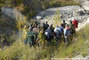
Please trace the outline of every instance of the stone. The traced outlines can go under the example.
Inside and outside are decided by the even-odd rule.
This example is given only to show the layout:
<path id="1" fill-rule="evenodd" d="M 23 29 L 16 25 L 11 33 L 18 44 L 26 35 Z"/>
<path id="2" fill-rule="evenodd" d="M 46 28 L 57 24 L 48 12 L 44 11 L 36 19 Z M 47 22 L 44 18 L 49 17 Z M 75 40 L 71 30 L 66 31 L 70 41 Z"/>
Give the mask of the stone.
<path id="1" fill-rule="evenodd" d="M 41 16 L 36 16 L 37 21 L 38 20 L 42 18 Z"/>
<path id="2" fill-rule="evenodd" d="M 89 17 L 87 20 L 87 23 L 89 23 Z"/>
<path id="3" fill-rule="evenodd" d="M 89 56 L 87 56 L 83 59 L 85 60 L 89 60 Z"/>
<path id="4" fill-rule="evenodd" d="M 83 60 L 84 59 L 82 55 L 80 54 L 72 58 L 72 60 Z"/>

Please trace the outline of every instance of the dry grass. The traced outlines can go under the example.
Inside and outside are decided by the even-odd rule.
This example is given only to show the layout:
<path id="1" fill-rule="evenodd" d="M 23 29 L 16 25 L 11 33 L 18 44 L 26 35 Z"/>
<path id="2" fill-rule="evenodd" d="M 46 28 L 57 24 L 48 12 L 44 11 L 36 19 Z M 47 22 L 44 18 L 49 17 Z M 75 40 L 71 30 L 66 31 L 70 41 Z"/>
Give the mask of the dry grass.
<path id="1" fill-rule="evenodd" d="M 40 47 L 33 48 L 35 47 L 33 47 L 29 48 L 28 45 L 24 45 L 23 40 L 20 36 L 17 41 L 11 46 L 10 47 L 6 47 L 2 50 L 0 50 L 0 60 L 4 59 L 5 60 L 9 60 L 7 59 L 12 60 L 16 60 L 14 59 L 19 60 L 37 60 L 42 59 L 43 60 L 47 60 L 51 59 L 51 56 L 53 56 L 57 58 L 63 58 L 76 56 L 76 54 L 83 54 L 81 55 L 86 56 L 88 54 L 89 50 L 88 51 L 89 43 L 88 41 L 89 37 L 89 31 L 88 24 L 84 29 L 80 30 L 73 39 L 73 42 L 68 46 L 66 48 L 64 43 L 60 43 L 60 46 L 57 47 L 57 51 L 55 47 L 53 47 L 53 45 L 49 47 L 47 47 L 43 49 Z M 54 52 L 51 51 L 54 50 Z"/>

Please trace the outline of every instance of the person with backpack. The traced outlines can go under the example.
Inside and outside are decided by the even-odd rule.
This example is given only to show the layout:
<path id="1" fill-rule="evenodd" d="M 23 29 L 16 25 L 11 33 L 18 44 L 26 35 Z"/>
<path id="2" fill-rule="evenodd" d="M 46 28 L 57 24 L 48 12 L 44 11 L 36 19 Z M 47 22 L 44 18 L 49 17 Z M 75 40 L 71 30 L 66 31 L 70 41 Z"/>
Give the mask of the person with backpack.
<path id="1" fill-rule="evenodd" d="M 42 27 L 44 30 L 45 32 L 46 28 L 45 24 L 44 22 Z"/>
<path id="2" fill-rule="evenodd" d="M 64 29 L 65 27 L 67 23 L 66 24 L 64 19 L 63 22 L 63 24 L 62 22 Z"/>
<path id="3" fill-rule="evenodd" d="M 54 30 L 55 35 L 55 39 L 57 39 L 58 41 L 60 32 L 59 27 L 58 24 Z"/>
<path id="4" fill-rule="evenodd" d="M 27 32 L 27 37 L 29 46 L 30 48 L 33 44 L 34 45 L 35 34 L 32 30 L 34 29 L 32 28 L 29 29 L 31 30 Z"/>
<path id="5" fill-rule="evenodd" d="M 64 41 L 67 45 L 68 44 L 70 43 L 71 31 L 71 30 L 68 24 L 67 24 L 66 28 L 64 30 L 64 39 L 65 37 Z"/>
<path id="6" fill-rule="evenodd" d="M 48 42 L 49 44 L 51 41 L 51 35 L 52 33 L 50 28 L 48 27 L 47 31 L 46 29 L 45 31 L 46 39 Z"/>
<path id="7" fill-rule="evenodd" d="M 59 27 L 59 32 L 60 30 L 59 36 L 62 36 L 63 34 L 64 24 L 62 23 Z"/>
<path id="8" fill-rule="evenodd" d="M 51 39 L 55 38 L 54 37 L 54 28 L 52 23 L 49 27 L 51 32 Z"/>
<path id="9" fill-rule="evenodd" d="M 74 24 L 72 22 L 71 20 L 69 25 L 71 30 L 71 34 L 73 37 L 74 32 L 75 34 Z"/>
<path id="10" fill-rule="evenodd" d="M 78 28 L 78 22 L 75 18 L 72 23 L 73 23 L 74 27 L 74 29 Z"/>
<path id="11" fill-rule="evenodd" d="M 52 32 L 54 32 L 54 28 L 52 23 L 49 27 L 50 28 Z"/>
<path id="12" fill-rule="evenodd" d="M 47 30 L 49 26 L 49 25 L 47 21 L 46 20 L 45 27 Z"/>

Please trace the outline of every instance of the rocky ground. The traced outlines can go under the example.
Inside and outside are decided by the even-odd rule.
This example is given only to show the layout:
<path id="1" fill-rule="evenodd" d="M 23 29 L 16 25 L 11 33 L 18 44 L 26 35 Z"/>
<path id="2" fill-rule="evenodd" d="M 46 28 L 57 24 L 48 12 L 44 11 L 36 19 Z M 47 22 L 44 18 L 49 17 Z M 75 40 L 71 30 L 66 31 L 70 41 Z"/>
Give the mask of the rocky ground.
<path id="1" fill-rule="evenodd" d="M 80 26 L 82 23 L 82 26 L 85 26 L 86 23 L 89 16 L 89 11 L 86 12 L 84 8 L 79 6 L 66 6 L 64 7 L 52 8 L 46 9 L 48 10 L 43 11 L 38 14 L 37 15 L 35 19 L 40 20 L 42 22 L 48 21 L 49 24 L 54 24 L 54 22 L 53 18 L 56 14 L 56 13 L 58 10 L 60 14 L 59 15 L 61 19 L 62 20 L 66 20 L 64 21 L 69 22 L 69 20 L 76 19 L 79 21 L 79 29 L 78 30 L 82 27 Z M 81 13 L 82 10 L 83 13 Z M 85 25 L 83 25 L 83 24 L 84 24 Z"/>
<path id="2" fill-rule="evenodd" d="M 12 19 L 7 16 L 2 14 L 1 12 L 0 15 L 0 46 L 2 49 L 4 45 L 10 45 L 11 42 L 15 40 L 11 38 L 12 35 L 17 32 L 16 24 L 16 20 Z M 1 44 L 1 42 L 2 42 L 2 43 Z"/>
<path id="3" fill-rule="evenodd" d="M 41 23 L 46 22 L 44 21 L 48 21 L 49 24 L 55 24 L 53 18 L 56 14 L 57 10 L 58 11 L 61 13 L 59 15 L 61 19 L 61 20 L 65 20 L 68 24 L 69 20 L 76 19 L 79 21 L 79 26 L 78 27 L 80 28 L 76 29 L 79 31 L 81 28 L 85 27 L 86 24 L 89 23 L 89 6 L 88 8 L 89 4 L 89 1 L 85 0 L 84 0 L 79 1 L 83 3 L 81 3 L 82 5 L 81 6 L 83 7 L 77 6 L 69 6 L 54 8 L 50 8 L 37 14 L 37 16 L 33 19 L 39 20 L 37 21 L 41 21 Z M 84 57 L 80 54 L 79 54 L 74 57 L 72 58 L 75 60 L 81 60 L 79 59 L 84 60 L 89 60 L 89 55 Z M 83 13 L 81 13 L 82 10 Z"/>
<path id="4" fill-rule="evenodd" d="M 66 20 L 64 21 L 69 22 L 69 20 L 76 19 L 79 21 L 79 26 L 78 27 L 80 28 L 76 29 L 79 31 L 81 28 L 85 27 L 86 24 L 89 23 L 89 13 L 88 9 L 89 9 L 87 4 L 89 3 L 87 2 L 83 0 L 84 1 L 79 1 L 82 2 L 82 7 L 78 6 L 69 6 L 54 8 L 50 8 L 37 14 L 38 15 L 34 18 L 39 21 L 40 19 L 41 23 L 47 21 L 48 21 L 49 24 L 55 24 L 53 18 L 56 14 L 56 13 L 58 10 L 60 14 L 59 15 L 61 18 L 61 20 Z M 84 58 L 81 54 L 79 54 L 74 57 L 72 58 L 75 60 L 79 60 L 80 59 L 85 60 L 89 60 L 89 56 L 85 56 Z M 82 14 L 78 12 L 82 11 L 83 13 Z M 83 2 L 84 2 L 84 3 L 83 4 Z M 88 11 L 85 11 L 86 10 Z"/>
<path id="5" fill-rule="evenodd" d="M 59 10 L 59 16 L 61 20 L 65 20 L 68 24 L 69 20 L 76 19 L 79 21 L 79 28 L 76 30 L 79 30 L 84 27 L 87 23 L 88 22 L 89 24 L 89 11 L 85 11 L 84 7 L 81 7 L 76 5 L 74 6 L 67 6 L 54 8 L 50 8 L 43 11 L 37 14 L 37 16 L 33 19 L 40 21 L 42 23 L 46 21 L 48 21 L 49 24 L 55 24 L 54 21 L 53 17 L 56 16 L 56 15 Z M 6 25 L 5 25 L 7 29 L 8 27 L 8 30 L 3 29 L 5 30 L 3 31 L 5 31 L 9 32 L 15 30 L 14 28 L 11 30 L 10 29 L 12 28 L 10 28 Z M 85 58 L 81 56 L 83 55 L 77 55 L 73 58 Z M 12 24 L 14 23 L 9 20 L 8 20 L 6 22 L 8 21 L 8 23 L 12 23 L 8 25 L 12 27 L 13 27 Z M 88 4 L 85 4 L 85 1 L 86 0 L 82 0 L 84 1 L 84 3 L 81 4 L 84 4 L 84 6 L 88 8 L 89 7 L 85 6 L 86 5 Z M 88 60 L 89 56 L 84 57 L 87 59 L 85 60 Z M 0 29 L 1 31 L 1 26 Z"/>

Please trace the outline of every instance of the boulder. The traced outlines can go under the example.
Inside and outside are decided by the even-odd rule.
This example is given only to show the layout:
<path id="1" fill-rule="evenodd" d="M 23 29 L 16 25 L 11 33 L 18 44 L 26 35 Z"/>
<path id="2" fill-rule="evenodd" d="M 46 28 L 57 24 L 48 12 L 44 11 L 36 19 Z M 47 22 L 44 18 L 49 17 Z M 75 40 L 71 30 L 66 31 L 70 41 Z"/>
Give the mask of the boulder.
<path id="1" fill-rule="evenodd" d="M 37 21 L 38 20 L 42 18 L 41 16 L 36 16 Z"/>

